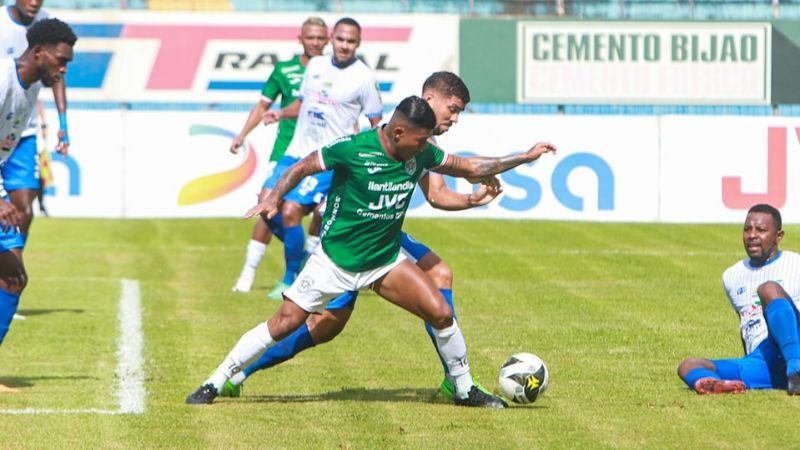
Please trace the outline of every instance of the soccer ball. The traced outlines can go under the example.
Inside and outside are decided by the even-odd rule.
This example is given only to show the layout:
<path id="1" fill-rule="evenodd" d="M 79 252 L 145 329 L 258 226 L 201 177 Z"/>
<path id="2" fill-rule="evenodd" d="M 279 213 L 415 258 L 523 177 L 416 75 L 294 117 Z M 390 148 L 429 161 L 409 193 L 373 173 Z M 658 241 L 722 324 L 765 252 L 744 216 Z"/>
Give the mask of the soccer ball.
<path id="1" fill-rule="evenodd" d="M 514 402 L 524 404 L 533 402 L 544 393 L 548 386 L 549 376 L 548 369 L 542 360 L 534 354 L 528 353 L 518 353 L 511 356 L 502 366 L 499 373 L 499 384 L 501 393 Z"/>

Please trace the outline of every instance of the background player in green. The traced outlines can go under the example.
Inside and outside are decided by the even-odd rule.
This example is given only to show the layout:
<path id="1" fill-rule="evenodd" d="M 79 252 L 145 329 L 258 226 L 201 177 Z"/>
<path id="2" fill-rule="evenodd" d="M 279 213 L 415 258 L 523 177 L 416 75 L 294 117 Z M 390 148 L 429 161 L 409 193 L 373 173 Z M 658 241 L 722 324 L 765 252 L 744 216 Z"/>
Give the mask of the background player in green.
<path id="1" fill-rule="evenodd" d="M 203 385 L 186 398 L 188 404 L 212 403 L 227 380 L 248 362 L 302 325 L 311 313 L 320 313 L 330 300 L 344 293 L 370 287 L 381 296 L 432 324 L 439 352 L 454 379 L 455 389 L 454 401 L 457 405 L 501 408 L 507 406 L 501 399 L 478 389 L 473 383 L 467 358 L 465 341 L 451 310 L 430 278 L 400 252 L 401 229 L 415 184 L 426 169 L 461 177 L 479 178 L 497 174 L 539 158 L 543 154 L 557 150 L 549 143 L 538 143 L 525 153 L 497 158 L 474 157 L 464 158 L 448 154 L 427 142 L 436 126 L 436 117 L 428 103 L 420 97 L 412 96 L 400 102 L 389 123 L 381 128 L 342 138 L 308 156 L 285 172 L 270 195 L 247 213 L 248 218 L 260 213 L 270 217 L 276 215 L 281 198 L 306 176 L 326 170 L 333 169 L 333 179 L 323 222 L 322 245 L 311 257 L 293 285 L 284 292 L 284 303 L 268 322 L 260 324 L 243 335 L 222 363 Z"/>
<path id="2" fill-rule="evenodd" d="M 294 102 L 298 97 L 306 66 L 310 58 L 321 55 L 328 42 L 328 32 L 326 23 L 319 17 L 309 17 L 303 24 L 298 39 L 303 47 L 303 54 L 286 61 L 278 62 L 263 87 L 260 100 L 252 109 L 241 131 L 232 141 L 230 151 L 236 155 L 243 144 L 246 137 L 262 120 L 262 116 L 270 107 L 277 97 L 281 97 L 281 108 L 285 107 Z M 274 230 L 277 236 L 282 239 L 282 225 L 279 217 L 270 222 L 269 226 L 262 219 L 256 222 L 247 247 L 245 263 L 235 285 L 232 290 L 236 292 L 249 292 L 253 284 L 256 270 L 264 255 Z M 265 179 L 269 178 L 276 162 L 282 158 L 294 134 L 297 119 L 280 120 L 277 134 L 270 157 L 269 170 Z M 269 189 L 263 187 L 258 199 L 263 199 L 269 193 Z"/>

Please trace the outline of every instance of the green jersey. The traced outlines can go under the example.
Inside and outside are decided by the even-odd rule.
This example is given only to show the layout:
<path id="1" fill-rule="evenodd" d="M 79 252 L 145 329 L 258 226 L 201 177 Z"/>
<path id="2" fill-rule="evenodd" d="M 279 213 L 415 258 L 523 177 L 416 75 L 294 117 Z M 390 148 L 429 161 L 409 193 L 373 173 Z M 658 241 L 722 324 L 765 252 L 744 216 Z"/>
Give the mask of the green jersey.
<path id="1" fill-rule="evenodd" d="M 430 144 L 411 160 L 397 161 L 387 154 L 379 138 L 380 128 L 341 138 L 322 148 L 321 157 L 325 169 L 334 171 L 323 220 L 322 245 L 327 255 L 337 266 L 348 271 L 361 272 L 387 265 L 396 259 L 400 249 L 401 229 L 416 183 L 426 169 L 439 166 L 444 162 L 446 155 L 441 149 Z"/>
<path id="2" fill-rule="evenodd" d="M 282 108 L 287 106 L 298 98 L 306 66 L 302 64 L 300 56 L 296 56 L 290 60 L 276 63 L 273 71 L 262 88 L 262 96 L 273 101 L 280 95 Z M 277 161 L 282 158 L 293 136 L 297 119 L 284 119 L 279 122 L 277 135 L 269 161 Z"/>

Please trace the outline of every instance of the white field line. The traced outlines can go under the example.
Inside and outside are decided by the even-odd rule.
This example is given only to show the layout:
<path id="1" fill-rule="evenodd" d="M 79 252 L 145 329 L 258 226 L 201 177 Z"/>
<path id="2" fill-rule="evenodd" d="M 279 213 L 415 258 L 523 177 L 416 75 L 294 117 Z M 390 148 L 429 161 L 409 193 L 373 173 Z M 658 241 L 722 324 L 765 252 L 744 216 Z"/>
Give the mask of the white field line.
<path id="1" fill-rule="evenodd" d="M 17 415 L 68 414 L 92 414 L 105 415 L 128 414 L 144 414 L 146 392 L 144 386 L 143 341 L 140 286 L 137 280 L 122 279 L 118 318 L 119 322 L 119 330 L 117 358 L 118 362 L 116 370 L 118 409 L 114 410 L 96 409 L 70 409 L 66 410 L 25 408 L 26 409 L 0 409 L 0 414 Z"/>

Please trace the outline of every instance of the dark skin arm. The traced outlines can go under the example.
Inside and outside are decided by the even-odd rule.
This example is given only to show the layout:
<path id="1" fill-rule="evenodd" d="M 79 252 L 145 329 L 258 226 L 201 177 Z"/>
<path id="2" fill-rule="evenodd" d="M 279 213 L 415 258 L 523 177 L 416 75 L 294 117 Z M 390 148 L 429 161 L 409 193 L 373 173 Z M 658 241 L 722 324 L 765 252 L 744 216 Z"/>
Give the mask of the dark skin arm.
<path id="1" fill-rule="evenodd" d="M 57 109 L 59 113 L 66 113 L 67 108 L 66 91 L 64 79 L 63 77 L 52 85 L 52 90 Z M 70 145 L 67 134 L 64 130 L 59 130 L 57 134 L 59 141 L 56 147 L 56 151 L 63 155 L 67 155 Z"/>
<path id="2" fill-rule="evenodd" d="M 260 214 L 267 220 L 273 218 L 279 211 L 280 202 L 286 194 L 299 184 L 304 177 L 318 173 L 323 171 L 319 158 L 319 151 L 315 151 L 309 155 L 288 168 L 279 179 L 275 187 L 264 200 L 249 210 L 245 215 L 246 219 Z"/>

